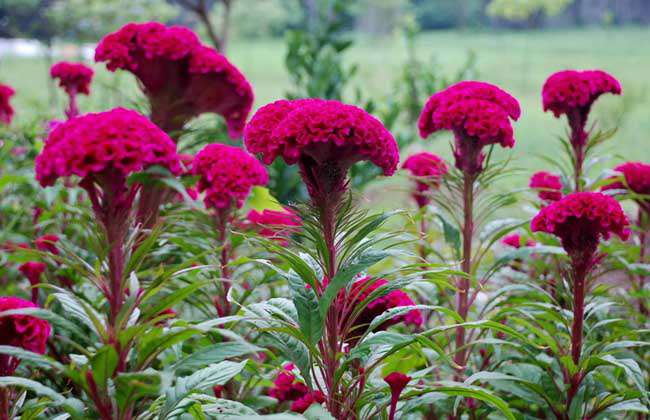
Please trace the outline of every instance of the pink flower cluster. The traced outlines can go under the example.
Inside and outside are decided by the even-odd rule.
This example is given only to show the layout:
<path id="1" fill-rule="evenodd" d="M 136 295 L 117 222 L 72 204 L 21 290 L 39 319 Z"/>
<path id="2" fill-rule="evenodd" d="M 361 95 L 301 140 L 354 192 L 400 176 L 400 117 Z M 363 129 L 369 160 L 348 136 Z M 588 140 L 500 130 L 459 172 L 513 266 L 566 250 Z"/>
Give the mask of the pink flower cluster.
<path id="1" fill-rule="evenodd" d="M 529 247 L 535 246 L 536 242 L 529 238 L 525 238 L 521 235 L 517 233 L 513 233 L 502 238 L 501 242 L 502 244 L 510 247 L 520 249 L 522 246 Z"/>
<path id="2" fill-rule="evenodd" d="M 614 169 L 621 174 L 625 182 L 617 181 L 602 188 L 604 189 L 628 189 L 636 194 L 645 195 L 650 195 L 650 164 L 639 162 L 626 162 L 626 163 L 619 165 Z"/>
<path id="3" fill-rule="evenodd" d="M 539 198 L 545 201 L 557 201 L 562 198 L 562 190 L 563 186 L 560 176 L 544 171 L 535 172 L 530 179 L 529 187 L 538 191 Z"/>
<path id="4" fill-rule="evenodd" d="M 268 181 L 268 175 L 264 166 L 255 158 L 240 148 L 221 144 L 211 144 L 204 147 L 196 156 L 192 164 L 192 174 L 200 176 L 197 186 L 199 192 L 205 192 L 204 202 L 207 207 L 226 210 L 234 206 L 240 209 L 254 185 L 265 185 Z"/>
<path id="5" fill-rule="evenodd" d="M 629 222 L 619 203 L 613 198 L 602 193 L 590 192 L 576 192 L 568 195 L 558 201 L 552 203 L 541 209 L 531 222 L 532 231 L 546 232 L 559 237 L 565 250 L 571 255 L 584 252 L 594 253 L 601 238 L 608 239 L 613 232 L 623 240 L 628 239 L 629 233 L 627 228 Z"/>
<path id="6" fill-rule="evenodd" d="M 95 53 L 95 61 L 107 62 L 107 68 L 112 71 L 119 69 L 126 70 L 132 73 L 141 81 L 152 107 L 152 119 L 164 129 L 181 128 L 184 123 L 191 118 L 205 112 L 213 112 L 221 115 L 225 118 L 231 137 L 240 137 L 253 101 L 252 87 L 238 69 L 214 49 L 202 45 L 196 35 L 189 29 L 177 26 L 168 27 L 156 22 L 127 24 L 119 30 L 104 37 L 99 44 Z"/>
<path id="7" fill-rule="evenodd" d="M 278 374 L 274 381 L 274 386 L 268 390 L 269 396 L 277 399 L 281 403 L 287 401 L 292 401 L 291 408 L 292 411 L 302 413 L 314 403 L 323 403 L 325 400 L 323 392 L 310 390 L 305 384 L 297 380 L 296 376 L 292 372 L 295 367 L 292 363 L 286 363 Z"/>
<path id="8" fill-rule="evenodd" d="M 298 215 L 289 209 L 284 209 L 280 211 L 266 209 L 261 212 L 256 210 L 252 210 L 248 213 L 247 218 L 248 222 L 257 228 L 260 235 L 272 239 L 280 241 L 283 245 L 287 243 L 285 238 L 291 234 L 296 228 L 302 225 L 302 221 Z"/>
<path id="9" fill-rule="evenodd" d="M 419 207 L 425 206 L 430 202 L 430 198 L 426 194 L 427 191 L 438 187 L 442 179 L 448 172 L 448 168 L 444 160 L 437 155 L 427 152 L 421 152 L 409 156 L 403 164 L 402 167 L 410 172 L 412 176 L 417 177 L 416 182 L 416 191 L 412 194 Z"/>
<path id="10" fill-rule="evenodd" d="M 38 250 L 51 253 L 51 254 L 58 255 L 59 251 L 56 244 L 59 242 L 59 237 L 54 234 L 46 234 L 37 238 L 34 242 L 35 245 Z"/>
<path id="11" fill-rule="evenodd" d="M 542 94 L 544 111 L 552 111 L 555 116 L 559 117 L 563 114 L 569 114 L 577 110 L 588 113 L 589 110 L 594 101 L 602 94 L 609 93 L 619 95 L 622 91 L 620 83 L 611 75 L 601 70 L 589 70 L 585 71 L 567 70 L 555 73 L 549 77 L 543 85 Z"/>
<path id="12" fill-rule="evenodd" d="M 93 69 L 81 63 L 64 62 L 60 62 L 53 65 L 50 70 L 50 76 L 54 79 L 59 79 L 59 86 L 63 88 L 68 95 L 84 94 L 87 95 L 90 93 L 90 84 L 94 74 Z"/>
<path id="13" fill-rule="evenodd" d="M 51 332 L 51 328 L 49 322 L 32 316 L 24 315 L 12 315 L 8 316 L 0 317 L 0 345 L 7 345 L 22 348 L 29 351 L 41 354 L 46 353 L 46 344 Z M 35 308 L 36 305 L 28 301 L 14 297 L 0 297 L 0 313 L 6 311 L 27 308 Z M 5 355 L 0 355 L 0 376 L 8 376 L 13 374 L 18 366 L 19 360 L 13 357 Z"/>
<path id="14" fill-rule="evenodd" d="M 10 103 L 11 97 L 15 94 L 15 90 L 11 87 L 7 85 L 0 84 L 0 123 L 8 125 L 10 124 L 14 114 L 14 110 Z"/>
<path id="15" fill-rule="evenodd" d="M 270 164 L 280 155 L 289 165 L 304 160 L 310 160 L 319 165 L 335 162 L 346 170 L 357 161 L 368 160 L 382 169 L 385 175 L 392 175 L 396 169 L 399 159 L 399 152 L 394 138 L 381 122 L 360 108 L 332 100 L 310 99 L 280 100 L 267 105 L 258 110 L 247 126 L 244 134 L 246 147 L 252 153 L 260 153 L 265 163 Z"/>
<path id="16" fill-rule="evenodd" d="M 420 115 L 418 123 L 420 134 L 424 139 L 438 130 L 451 130 L 455 133 L 456 145 L 454 153 L 456 158 L 456 166 L 463 171 L 475 172 L 480 171 L 483 158 L 480 151 L 484 146 L 492 144 L 499 144 L 504 147 L 513 147 L 515 143 L 514 134 L 510 120 L 517 120 L 521 113 L 518 101 L 505 91 L 491 84 L 477 81 L 463 81 L 449 87 L 431 96 Z"/>
<path id="17" fill-rule="evenodd" d="M 118 174 L 125 178 L 132 173 L 154 165 L 164 166 L 176 175 L 181 171 L 175 144 L 165 133 L 143 116 L 134 111 L 118 108 L 109 111 L 77 117 L 59 125 L 50 134 L 43 149 L 36 159 L 36 177 L 42 186 L 54 185 L 56 178 L 75 175 L 82 178 L 104 174 Z"/>

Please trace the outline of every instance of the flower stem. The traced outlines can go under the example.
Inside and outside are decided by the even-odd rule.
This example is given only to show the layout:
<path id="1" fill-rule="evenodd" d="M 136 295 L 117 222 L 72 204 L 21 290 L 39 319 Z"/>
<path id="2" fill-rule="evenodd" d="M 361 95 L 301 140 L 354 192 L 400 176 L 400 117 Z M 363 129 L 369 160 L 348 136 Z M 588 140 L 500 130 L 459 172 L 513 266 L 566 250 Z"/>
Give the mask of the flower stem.
<path id="1" fill-rule="evenodd" d="M 71 93 L 73 94 L 69 94 L 69 103 L 68 107 L 65 112 L 67 119 L 71 119 L 79 115 L 79 111 L 76 99 L 76 93 Z"/>
<path id="2" fill-rule="evenodd" d="M 650 227 L 650 218 L 648 213 L 641 207 L 639 207 L 638 220 L 638 225 L 641 229 L 639 236 L 640 245 L 639 258 L 639 264 L 646 264 L 646 252 L 647 234 Z M 644 316 L 648 315 L 648 309 L 644 300 L 643 296 L 639 296 L 638 302 L 639 312 Z M 638 289 L 640 293 L 644 293 L 646 277 L 642 274 L 640 274 L 638 280 Z"/>
<path id="3" fill-rule="evenodd" d="M 463 198 L 463 206 L 464 220 L 462 232 L 463 245 L 462 254 L 462 262 L 461 269 L 467 275 L 457 279 L 456 309 L 463 320 L 466 320 L 469 311 L 468 296 L 472 263 L 471 257 L 472 249 L 473 224 L 474 186 L 475 174 L 464 173 Z M 465 344 L 465 329 L 462 327 L 457 327 L 455 341 L 456 352 L 454 358 L 454 362 L 459 365 L 457 379 L 461 379 L 462 375 L 461 373 L 467 357 L 465 349 L 459 351 Z"/>
<path id="4" fill-rule="evenodd" d="M 228 211 L 220 211 L 216 218 L 218 233 L 218 238 L 222 246 L 221 250 L 220 261 L 221 275 L 224 281 L 223 283 L 224 291 L 222 306 L 221 305 L 223 313 L 218 316 L 225 316 L 230 315 L 231 309 L 230 303 L 228 300 L 227 296 L 230 289 L 230 271 L 228 265 L 230 257 L 230 245 L 228 235 Z"/>
<path id="5" fill-rule="evenodd" d="M 0 388 L 0 420 L 10 420 L 9 414 L 9 410 L 10 388 Z"/>
<path id="6" fill-rule="evenodd" d="M 566 410 L 568 411 L 582 381 L 582 372 L 580 368 L 580 361 L 582 349 L 584 313 L 584 305 L 587 275 L 591 258 L 588 259 L 582 258 L 580 262 L 574 259 L 573 264 L 573 319 L 571 331 L 571 354 L 572 360 L 577 370 L 569 379 L 569 387 Z"/>

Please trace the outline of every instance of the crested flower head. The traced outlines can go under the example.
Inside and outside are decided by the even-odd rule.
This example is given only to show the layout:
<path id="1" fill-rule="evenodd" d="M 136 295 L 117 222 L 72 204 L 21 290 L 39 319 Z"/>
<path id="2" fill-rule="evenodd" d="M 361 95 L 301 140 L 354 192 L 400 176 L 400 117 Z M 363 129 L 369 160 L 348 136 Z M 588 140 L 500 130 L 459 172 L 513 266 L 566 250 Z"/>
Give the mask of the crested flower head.
<path id="1" fill-rule="evenodd" d="M 513 130 L 510 120 L 517 120 L 521 113 L 518 101 L 508 93 L 494 85 L 482 82 L 472 81 L 464 81 L 451 86 L 431 96 L 420 115 L 418 123 L 420 134 L 424 139 L 438 130 L 450 130 L 454 132 L 456 141 L 455 149 L 456 165 L 461 170 L 477 173 L 482 169 L 483 154 L 481 150 L 484 146 L 492 144 L 499 144 L 504 147 L 513 147 L 515 143 Z"/>
<path id="2" fill-rule="evenodd" d="M 260 235 L 268 238 L 277 240 L 282 243 L 286 243 L 286 237 L 290 235 L 296 228 L 302 225 L 302 221 L 298 215 L 289 209 L 285 208 L 281 210 L 273 210 L 265 209 L 261 212 L 252 209 L 247 215 L 247 219 L 252 225 L 257 227 Z"/>
<path id="3" fill-rule="evenodd" d="M 122 179 L 133 173 L 154 165 L 161 165 L 176 174 L 181 171 L 175 144 L 165 133 L 143 116 L 134 111 L 118 108 L 109 111 L 79 116 L 59 125 L 50 133 L 43 149 L 36 159 L 36 177 L 42 186 L 52 186 L 57 178 L 75 175 L 83 179 L 99 180 L 107 177 L 113 179 L 115 175 Z"/>
<path id="4" fill-rule="evenodd" d="M 561 239 L 564 248 L 571 257 L 595 253 L 600 238 L 608 239 L 612 233 L 624 240 L 629 236 L 628 226 L 629 222 L 619 203 L 613 198 L 602 193 L 588 192 L 576 192 L 568 195 L 556 202 L 552 203 L 541 209 L 531 222 L 532 230 L 553 234 Z"/>
<path id="5" fill-rule="evenodd" d="M 568 114 L 577 109 L 589 109 L 595 100 L 604 93 L 611 93 L 619 96 L 622 91 L 620 83 L 611 75 L 601 70 L 590 70 L 584 71 L 566 70 L 555 73 L 548 78 L 544 84 L 542 91 L 543 105 L 544 111 L 551 111 L 557 118 L 564 114 Z"/>
<path id="6" fill-rule="evenodd" d="M 64 62 L 60 62 L 53 65 L 50 70 L 50 76 L 54 79 L 59 79 L 59 86 L 65 90 L 68 95 L 83 94 L 88 95 L 90 92 L 90 84 L 94 74 L 93 69 L 81 63 Z"/>
<path id="7" fill-rule="evenodd" d="M 412 194 L 419 207 L 423 207 L 429 203 L 431 199 L 425 194 L 430 190 L 439 187 L 442 177 L 448 172 L 448 168 L 444 160 L 437 155 L 427 152 L 421 152 L 409 156 L 401 167 L 408 170 L 412 176 L 416 177 L 416 191 Z"/>
<path id="8" fill-rule="evenodd" d="M 398 397 L 411 379 L 411 377 L 400 372 L 395 371 L 389 374 L 383 378 L 384 380 L 389 386 L 391 390 L 391 394 Z"/>
<path id="9" fill-rule="evenodd" d="M 24 263 L 19 266 L 19 271 L 29 280 L 30 284 L 34 285 L 40 283 L 40 278 L 46 268 L 46 264 L 39 262 L 33 261 L 29 261 Z"/>
<path id="10" fill-rule="evenodd" d="M 290 363 L 286 363 L 278 373 L 273 382 L 274 385 L 268 391 L 269 396 L 277 399 L 281 403 L 287 401 L 294 401 L 302 397 L 310 391 L 308 387 L 303 383 L 297 380 L 296 375 L 291 371 L 294 369 L 294 365 Z"/>
<path id="11" fill-rule="evenodd" d="M 535 242 L 529 238 L 525 238 L 521 235 L 517 233 L 513 233 L 502 238 L 501 243 L 504 245 L 514 248 L 521 248 L 522 246 L 529 247 L 535 246 Z"/>
<path id="12" fill-rule="evenodd" d="M 289 100 L 280 100 L 263 107 L 255 114 L 245 130 L 245 144 L 250 153 L 260 153 L 265 164 L 269 164 L 279 157 L 289 164 L 299 163 L 302 176 L 312 197 L 323 200 L 328 196 L 334 202 L 346 188 L 345 182 L 348 169 L 357 161 L 369 161 L 380 168 L 386 176 L 392 175 L 396 169 L 399 159 L 399 152 L 394 138 L 381 122 L 360 108 L 333 100 L 309 99 Z"/>
<path id="13" fill-rule="evenodd" d="M 204 201 L 207 207 L 225 210 L 235 206 L 240 209 L 251 191 L 252 187 L 258 185 L 265 185 L 268 181 L 268 175 L 263 165 L 254 157 L 241 148 L 220 144 L 208 144 L 196 156 L 192 164 L 192 174 L 200 176 L 197 186 L 199 192 L 206 192 Z"/>
<path id="14" fill-rule="evenodd" d="M 561 177 L 557 175 L 544 171 L 535 172 L 530 179 L 529 187 L 538 191 L 539 198 L 545 201 L 557 201 L 562 198 L 562 184 Z"/>
<path id="15" fill-rule="evenodd" d="M 615 171 L 621 174 L 622 180 L 607 185 L 602 189 L 626 189 L 640 195 L 650 195 L 650 164 L 639 162 L 626 162 L 616 167 Z"/>
<path id="16" fill-rule="evenodd" d="M 189 29 L 177 26 L 168 26 L 155 22 L 147 23 L 130 23 L 101 40 L 95 52 L 95 61 L 107 62 L 107 67 L 111 72 L 120 69 L 133 73 L 140 81 L 152 107 L 152 119 L 167 131 L 178 130 L 190 119 L 202 113 L 209 112 L 220 114 L 225 118 L 231 137 L 240 137 L 253 101 L 252 87 L 238 69 L 214 49 L 202 45 L 196 35 Z"/>
<path id="17" fill-rule="evenodd" d="M 42 354 L 46 353 L 46 344 L 50 334 L 51 328 L 49 322 L 29 315 L 10 315 L 0 317 L 0 345 L 19 347 L 32 352 Z M 0 297 L 0 313 L 7 311 L 28 308 L 35 308 L 36 305 L 28 301 L 15 297 Z M 12 356 L 4 355 L 0 357 L 0 376 L 9 376 L 13 374 L 18 366 L 19 360 Z"/>
<path id="18" fill-rule="evenodd" d="M 49 252 L 55 255 L 59 255 L 59 252 L 56 245 L 59 240 L 59 236 L 52 234 L 46 234 L 41 236 L 34 241 L 35 245 L 38 250 L 43 251 Z"/>
<path id="19" fill-rule="evenodd" d="M 14 114 L 14 110 L 10 103 L 11 97 L 15 94 L 15 90 L 11 87 L 7 85 L 0 84 L 0 122 L 6 125 L 10 124 Z"/>
<path id="20" fill-rule="evenodd" d="M 299 413 L 304 413 L 311 405 L 316 404 L 322 404 L 325 400 L 325 395 L 321 391 L 317 390 L 312 390 L 293 402 L 291 405 L 291 411 Z"/>

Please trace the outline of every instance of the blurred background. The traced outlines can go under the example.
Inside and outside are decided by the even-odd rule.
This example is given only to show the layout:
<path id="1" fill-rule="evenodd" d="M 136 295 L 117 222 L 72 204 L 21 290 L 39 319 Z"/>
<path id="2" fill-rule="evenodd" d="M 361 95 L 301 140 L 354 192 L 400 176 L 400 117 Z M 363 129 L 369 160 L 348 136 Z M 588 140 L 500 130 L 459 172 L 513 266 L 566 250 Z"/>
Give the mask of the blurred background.
<path id="1" fill-rule="evenodd" d="M 609 158 L 650 160 L 650 76 L 650 0 L 0 0 L 0 82 L 14 86 L 17 92 L 14 102 L 17 120 L 33 119 L 36 115 L 54 118 L 61 113 L 64 97 L 49 78 L 49 66 L 60 59 L 93 62 L 94 47 L 99 38 L 131 21 L 158 21 L 189 26 L 228 57 L 248 77 L 256 94 L 255 108 L 282 97 L 316 96 L 340 99 L 366 107 L 385 121 L 408 150 L 431 149 L 450 159 L 448 139 L 424 142 L 416 138 L 415 121 L 422 105 L 432 93 L 460 79 L 475 78 L 501 85 L 521 101 L 524 115 L 516 125 L 517 145 L 512 153 L 518 166 L 528 171 L 546 166 L 539 154 L 553 155 L 553 149 L 560 146 L 553 138 L 564 135 L 564 122 L 542 111 L 540 92 L 547 75 L 566 68 L 600 68 L 612 73 L 623 84 L 623 97 L 606 96 L 599 100 L 594 115 L 601 128 L 620 128 L 611 143 Z M 102 65 L 95 65 L 96 73 L 91 97 L 80 99 L 83 112 L 142 102 L 131 74 L 108 73 Z"/>

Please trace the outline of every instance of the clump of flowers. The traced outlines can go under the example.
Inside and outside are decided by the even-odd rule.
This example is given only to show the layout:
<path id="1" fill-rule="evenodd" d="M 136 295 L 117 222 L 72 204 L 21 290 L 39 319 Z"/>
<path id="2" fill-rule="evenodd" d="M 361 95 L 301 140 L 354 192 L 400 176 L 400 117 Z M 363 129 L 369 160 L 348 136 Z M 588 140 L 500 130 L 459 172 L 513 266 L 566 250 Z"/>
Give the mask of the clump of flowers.
<path id="1" fill-rule="evenodd" d="M 516 121 L 520 116 L 521 111 L 517 100 L 509 94 L 496 86 L 487 83 L 475 81 L 464 81 L 451 86 L 433 95 L 426 103 L 420 115 L 418 123 L 420 134 L 424 139 L 438 130 L 450 130 L 454 132 L 455 140 L 454 154 L 456 161 L 456 167 L 464 172 L 475 174 L 482 170 L 484 155 L 482 151 L 483 147 L 493 144 L 499 144 L 504 147 L 513 147 L 515 142 L 514 135 L 510 120 Z"/>
<path id="2" fill-rule="evenodd" d="M 411 377 L 400 372 L 392 372 L 382 379 L 389 385 L 391 392 L 391 396 L 389 416 L 389 420 L 393 420 L 395 417 L 396 410 L 400 395 L 412 378 Z"/>
<path id="3" fill-rule="evenodd" d="M 518 249 L 522 247 L 530 247 L 535 246 L 536 242 L 529 238 L 525 238 L 521 235 L 517 233 L 513 233 L 502 238 L 501 243 L 506 246 Z"/>
<path id="4" fill-rule="evenodd" d="M 279 403 L 291 401 L 291 411 L 302 413 L 314 403 L 323 403 L 325 398 L 322 392 L 312 390 L 296 378 L 296 375 L 292 372 L 296 367 L 291 363 L 287 363 L 281 369 L 274 380 L 274 385 L 268 391 L 269 396 L 277 399 Z"/>
<path id="5" fill-rule="evenodd" d="M 75 97 L 79 94 L 89 95 L 90 91 L 90 84 L 94 75 L 94 71 L 89 67 L 81 63 L 64 62 L 60 62 L 53 65 L 50 70 L 50 76 L 54 79 L 58 79 L 60 87 L 64 89 L 69 98 L 69 105 L 66 111 L 66 117 L 71 118 L 76 117 L 79 113 Z"/>
<path id="6" fill-rule="evenodd" d="M 11 86 L 0 84 L 0 123 L 7 125 L 11 123 L 14 114 L 14 110 L 10 102 L 11 98 L 15 95 L 15 90 Z"/>
<path id="7" fill-rule="evenodd" d="M 540 199 L 546 202 L 551 202 L 560 200 L 562 197 L 562 184 L 561 177 L 546 171 L 539 171 L 532 175 L 529 182 L 529 187 L 537 191 Z"/>
<path id="8" fill-rule="evenodd" d="M 177 26 L 166 26 L 157 22 L 129 23 L 117 31 L 106 36 L 100 41 L 95 53 L 95 61 L 106 62 L 110 71 L 121 69 L 133 73 L 139 80 L 151 106 L 151 117 L 154 122 L 170 134 L 176 135 L 186 122 L 202 113 L 216 113 L 224 117 L 231 137 L 235 138 L 240 136 L 253 103 L 253 92 L 251 86 L 239 70 L 214 49 L 202 45 L 196 35 L 189 29 Z"/>
<path id="9" fill-rule="evenodd" d="M 25 315 L 10 315 L 0 317 L 0 345 L 5 345 L 17 347 L 39 354 L 45 354 L 47 341 L 50 335 L 51 329 L 49 322 L 33 316 Z M 37 307 L 34 303 L 15 297 L 0 297 L 0 313 L 6 311 Z M 0 355 L 0 376 L 10 376 L 14 374 L 20 362 L 18 358 L 4 354 Z"/>
<path id="10" fill-rule="evenodd" d="M 403 164 L 402 168 L 408 170 L 415 179 L 416 183 L 416 188 L 412 195 L 418 206 L 423 207 L 429 204 L 431 200 L 428 194 L 430 191 L 438 188 L 442 179 L 448 172 L 448 167 L 442 158 L 432 153 L 426 152 L 421 152 L 409 156 Z"/>
<path id="11" fill-rule="evenodd" d="M 205 194 L 204 200 L 206 207 L 221 210 L 228 210 L 232 208 L 241 208 L 246 198 L 250 193 L 254 185 L 265 185 L 268 181 L 268 175 L 265 168 L 257 159 L 238 147 L 220 144 L 211 144 L 204 147 L 195 157 L 192 164 L 192 174 L 200 176 L 197 186 L 198 191 Z"/>
<path id="12" fill-rule="evenodd" d="M 286 237 L 296 230 L 296 228 L 302 225 L 301 219 L 296 213 L 289 209 L 284 208 L 281 210 L 276 210 L 264 209 L 263 211 L 251 210 L 247 215 L 247 220 L 252 226 L 256 227 L 259 234 L 265 237 L 278 241 L 282 244 L 287 244 Z"/>

